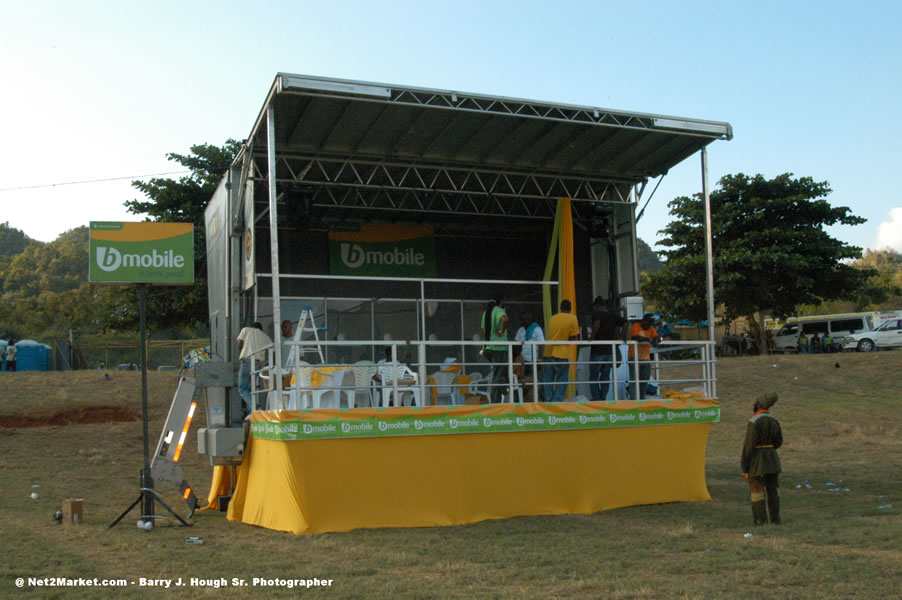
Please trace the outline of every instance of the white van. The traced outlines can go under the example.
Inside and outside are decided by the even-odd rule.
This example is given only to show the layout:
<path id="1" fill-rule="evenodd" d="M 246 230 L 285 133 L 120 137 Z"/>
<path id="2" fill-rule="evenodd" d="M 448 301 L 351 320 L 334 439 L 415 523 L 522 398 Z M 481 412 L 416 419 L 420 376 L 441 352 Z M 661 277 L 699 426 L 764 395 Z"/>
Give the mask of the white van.
<path id="1" fill-rule="evenodd" d="M 788 321 L 773 337 L 775 351 L 797 351 L 799 334 L 803 331 L 809 339 L 815 333 L 820 337 L 827 335 L 831 336 L 834 349 L 842 348 L 844 338 L 848 335 L 873 330 L 873 318 L 869 315 L 837 315 L 824 317 L 810 317 L 799 320 Z"/>

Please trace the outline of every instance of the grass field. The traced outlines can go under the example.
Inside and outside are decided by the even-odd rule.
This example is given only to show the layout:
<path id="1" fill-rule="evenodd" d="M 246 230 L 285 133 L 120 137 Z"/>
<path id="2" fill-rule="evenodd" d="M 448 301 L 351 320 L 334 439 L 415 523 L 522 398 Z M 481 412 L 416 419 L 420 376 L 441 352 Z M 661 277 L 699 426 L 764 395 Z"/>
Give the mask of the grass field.
<path id="1" fill-rule="evenodd" d="M 47 417 L 65 409 L 75 422 L 87 407 L 112 406 L 123 419 L 140 411 L 140 373 L 120 372 L 50 373 L 0 373 L 0 598 L 104 598 L 109 596 L 182 598 L 310 595 L 333 598 L 902 598 L 902 351 L 859 354 L 728 358 L 717 362 L 722 422 L 713 426 L 708 444 L 707 479 L 712 501 L 634 507 L 588 515 L 528 517 L 441 528 L 362 530 L 349 533 L 297 536 L 227 521 L 221 512 L 199 512 L 191 529 L 165 524 L 149 534 L 136 529 L 137 509 L 112 531 L 106 528 L 137 496 L 142 457 L 141 421 L 23 427 L 16 414 Z M 782 398 L 772 411 L 784 426 L 782 497 L 784 525 L 752 528 L 747 489 L 738 468 L 738 456 L 754 394 L 774 389 Z M 116 588 L 15 586 L 19 577 L 120 578 L 135 582 L 140 578 L 228 580 L 228 587 Z M 149 372 L 151 451 L 154 447 L 176 386 L 175 373 Z M 331 578 L 332 586 L 306 590 L 264 586 L 232 587 L 231 578 Z M 58 526 L 50 519 L 63 498 L 85 498 L 85 522 L 78 526 Z M 211 468 L 192 450 L 183 464 L 188 478 L 206 496 Z M 170 492 L 166 501 L 184 515 L 183 503 Z M 185 544 L 187 535 L 202 536 L 204 545 Z"/>

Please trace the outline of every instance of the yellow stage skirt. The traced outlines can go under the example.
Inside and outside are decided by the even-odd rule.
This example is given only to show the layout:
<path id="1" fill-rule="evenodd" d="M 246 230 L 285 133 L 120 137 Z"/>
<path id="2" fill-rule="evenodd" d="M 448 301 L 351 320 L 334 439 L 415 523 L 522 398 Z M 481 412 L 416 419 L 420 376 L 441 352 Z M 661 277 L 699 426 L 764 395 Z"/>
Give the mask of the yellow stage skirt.
<path id="1" fill-rule="evenodd" d="M 345 531 L 362 528 L 454 525 L 515 516 L 576 513 L 585 514 L 626 506 L 681 501 L 709 501 L 705 480 L 705 448 L 711 422 L 559 430 L 294 440 L 258 439 L 251 434 L 228 510 L 228 519 L 297 534 Z M 290 422 L 302 418 L 323 422 L 336 418 L 349 419 L 373 415 L 387 419 L 439 410 L 448 414 L 537 415 L 570 412 L 624 414 L 664 408 L 677 414 L 715 410 L 719 420 L 719 406 L 712 400 L 687 400 L 576 404 L 572 403 L 455 407 L 331 410 L 254 413 L 253 421 Z M 211 504 L 229 485 L 225 469 L 217 468 L 210 496 Z"/>

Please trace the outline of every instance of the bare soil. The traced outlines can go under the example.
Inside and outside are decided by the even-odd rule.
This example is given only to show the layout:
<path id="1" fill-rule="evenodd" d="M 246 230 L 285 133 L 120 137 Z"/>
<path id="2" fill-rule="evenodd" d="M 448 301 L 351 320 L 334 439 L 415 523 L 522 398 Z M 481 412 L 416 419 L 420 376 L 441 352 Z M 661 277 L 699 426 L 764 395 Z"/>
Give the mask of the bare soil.
<path id="1" fill-rule="evenodd" d="M 0 428 L 28 428 L 52 426 L 59 426 L 137 421 L 141 415 L 140 411 L 130 407 L 114 406 L 84 406 L 61 410 L 48 414 L 17 414 L 0 416 Z"/>

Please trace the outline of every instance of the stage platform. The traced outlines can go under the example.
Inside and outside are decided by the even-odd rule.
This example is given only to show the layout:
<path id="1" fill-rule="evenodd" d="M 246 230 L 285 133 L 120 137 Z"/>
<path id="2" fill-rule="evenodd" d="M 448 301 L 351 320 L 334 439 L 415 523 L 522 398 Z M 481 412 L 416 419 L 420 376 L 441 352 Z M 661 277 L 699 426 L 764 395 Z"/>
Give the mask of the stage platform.
<path id="1" fill-rule="evenodd" d="M 720 417 L 720 405 L 714 400 L 691 399 L 632 402 L 597 402 L 339 410 L 261 411 L 253 413 L 248 447 L 228 509 L 228 519 L 297 534 L 347 531 L 359 528 L 442 526 L 517 516 L 576 513 L 585 514 L 626 506 L 682 501 L 709 501 L 705 478 L 705 450 L 709 429 Z M 210 502 L 226 486 L 224 469 L 216 468 Z"/>

